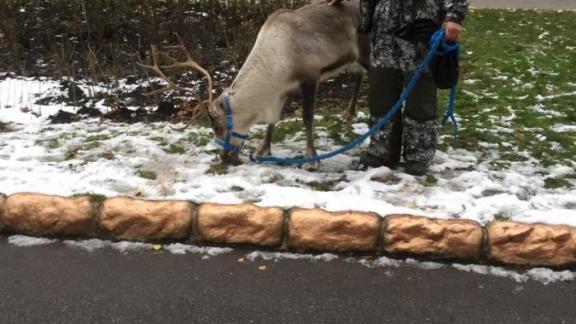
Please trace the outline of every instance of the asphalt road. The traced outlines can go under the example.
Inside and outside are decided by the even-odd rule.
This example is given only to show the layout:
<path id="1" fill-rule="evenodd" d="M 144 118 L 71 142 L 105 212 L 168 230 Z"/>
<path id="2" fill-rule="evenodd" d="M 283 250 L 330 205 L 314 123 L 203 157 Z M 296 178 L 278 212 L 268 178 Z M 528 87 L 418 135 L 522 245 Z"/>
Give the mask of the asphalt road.
<path id="1" fill-rule="evenodd" d="M 481 8 L 509 8 L 530 9 L 569 10 L 576 10 L 576 0 L 471 0 L 471 6 Z"/>
<path id="2" fill-rule="evenodd" d="M 423 323 L 571 323 L 576 317 L 576 283 L 557 283 L 546 286 L 536 282 L 518 283 L 510 279 L 472 274 L 451 269 L 423 270 L 408 266 L 397 268 L 367 268 L 360 265 L 337 260 L 330 262 L 292 261 L 239 263 L 237 259 L 249 251 L 237 250 L 233 253 L 204 259 L 199 255 L 175 255 L 163 252 L 143 251 L 123 255 L 113 250 L 100 250 L 90 253 L 57 244 L 26 248 L 13 246 L 0 238 L 0 323 Z M 258 270 L 261 265 L 266 265 L 266 271 Z"/>

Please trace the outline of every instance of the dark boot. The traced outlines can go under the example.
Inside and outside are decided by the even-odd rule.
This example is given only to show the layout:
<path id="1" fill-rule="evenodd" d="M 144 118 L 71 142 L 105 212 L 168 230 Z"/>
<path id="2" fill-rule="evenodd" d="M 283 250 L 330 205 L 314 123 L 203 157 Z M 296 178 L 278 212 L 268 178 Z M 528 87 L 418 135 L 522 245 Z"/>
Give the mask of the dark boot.
<path id="1" fill-rule="evenodd" d="M 438 139 L 438 123 L 435 119 L 423 122 L 419 122 L 406 116 L 404 119 L 403 141 L 404 149 L 404 159 L 406 163 L 406 173 L 418 176 L 425 175 L 431 164 L 436 151 Z"/>
<path id="2" fill-rule="evenodd" d="M 402 134 L 402 129 L 401 116 L 399 113 L 393 120 L 386 124 L 376 133 L 372 136 L 368 147 L 361 157 L 360 164 L 366 167 L 375 167 L 386 166 L 390 168 L 397 168 L 401 156 Z M 371 125 L 378 121 L 373 118 Z"/>

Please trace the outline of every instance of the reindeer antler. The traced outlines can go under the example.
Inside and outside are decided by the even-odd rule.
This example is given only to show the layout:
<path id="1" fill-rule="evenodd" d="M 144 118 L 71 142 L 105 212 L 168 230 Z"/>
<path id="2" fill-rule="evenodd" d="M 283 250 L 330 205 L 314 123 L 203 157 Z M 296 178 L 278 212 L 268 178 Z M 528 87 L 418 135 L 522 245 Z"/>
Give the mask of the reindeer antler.
<path id="1" fill-rule="evenodd" d="M 202 73 L 208 80 L 208 100 L 211 104 L 213 101 L 213 80 L 209 72 L 195 61 L 192 57 L 188 49 L 185 45 L 183 40 L 179 34 L 174 33 L 179 43 L 179 48 L 181 52 L 185 54 L 187 61 L 181 62 L 168 55 L 164 52 L 160 53 L 173 63 L 167 66 L 163 66 L 162 68 L 169 70 L 173 69 L 192 68 Z"/>
<path id="2" fill-rule="evenodd" d="M 149 92 L 145 96 L 153 96 L 170 90 L 174 90 L 182 92 L 190 93 L 194 96 L 198 103 L 195 107 L 189 109 L 192 115 L 191 119 L 183 128 L 173 129 L 178 130 L 184 130 L 196 121 L 203 117 L 207 113 L 210 106 L 213 102 L 213 81 L 210 73 L 193 59 L 183 40 L 179 35 L 175 33 L 179 43 L 178 49 L 186 56 L 186 61 L 180 61 L 174 58 L 167 53 L 158 49 L 155 45 L 151 45 L 152 65 L 140 63 L 136 63 L 140 66 L 148 70 L 157 75 L 168 84 L 166 87 Z M 188 68 L 197 70 L 201 73 L 208 79 L 208 99 L 202 100 L 200 96 L 195 89 L 180 86 L 171 81 L 166 75 L 163 70 L 187 69 Z M 159 66 L 159 53 L 163 57 L 171 62 L 171 65 Z"/>

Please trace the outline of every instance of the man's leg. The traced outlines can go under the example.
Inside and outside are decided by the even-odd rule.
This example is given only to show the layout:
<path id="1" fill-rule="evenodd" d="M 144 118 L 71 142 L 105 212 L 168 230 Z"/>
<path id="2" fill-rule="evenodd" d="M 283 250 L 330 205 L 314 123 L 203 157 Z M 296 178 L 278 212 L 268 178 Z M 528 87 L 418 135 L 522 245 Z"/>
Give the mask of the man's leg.
<path id="1" fill-rule="evenodd" d="M 436 150 L 438 138 L 437 103 L 437 88 L 430 73 L 425 73 L 417 83 L 407 100 L 405 108 L 403 130 L 404 159 L 406 163 L 406 172 L 415 175 L 424 175 L 432 163 Z M 411 75 L 405 74 L 405 81 L 408 82 Z"/>
<path id="2" fill-rule="evenodd" d="M 378 167 L 384 165 L 393 168 L 397 166 L 399 162 L 401 154 L 402 136 L 402 114 L 400 110 L 388 123 L 371 137 L 370 143 L 367 149 L 363 154 L 360 161 L 361 164 L 368 167 Z M 402 90 L 402 73 L 398 70 L 390 68 L 378 68 L 372 67 L 369 72 L 369 86 L 368 99 L 371 117 L 371 126 L 375 123 L 391 109 L 400 97 Z"/>

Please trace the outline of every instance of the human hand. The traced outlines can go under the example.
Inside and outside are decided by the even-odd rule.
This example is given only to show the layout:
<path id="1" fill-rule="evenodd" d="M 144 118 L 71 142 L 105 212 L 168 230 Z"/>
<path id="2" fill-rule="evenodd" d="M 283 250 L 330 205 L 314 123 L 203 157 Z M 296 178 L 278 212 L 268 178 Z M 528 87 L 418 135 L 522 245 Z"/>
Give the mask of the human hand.
<path id="1" fill-rule="evenodd" d="M 458 41 L 461 35 L 462 31 L 462 25 L 455 22 L 451 22 L 449 21 L 444 23 L 443 27 L 445 30 L 445 39 L 449 42 L 453 42 Z"/>

